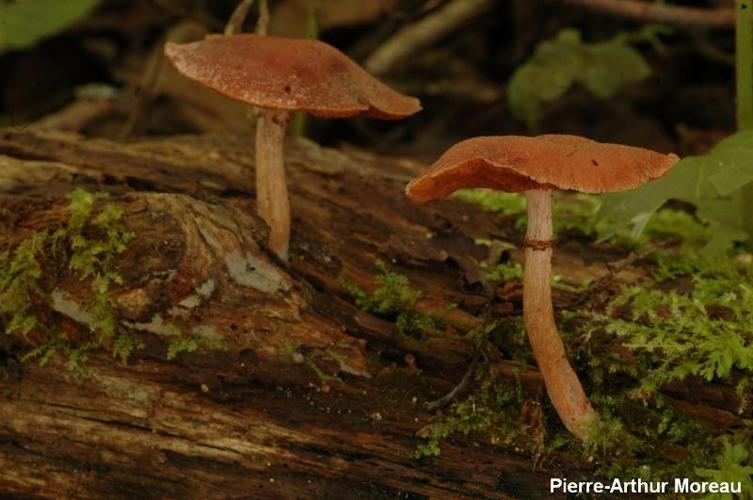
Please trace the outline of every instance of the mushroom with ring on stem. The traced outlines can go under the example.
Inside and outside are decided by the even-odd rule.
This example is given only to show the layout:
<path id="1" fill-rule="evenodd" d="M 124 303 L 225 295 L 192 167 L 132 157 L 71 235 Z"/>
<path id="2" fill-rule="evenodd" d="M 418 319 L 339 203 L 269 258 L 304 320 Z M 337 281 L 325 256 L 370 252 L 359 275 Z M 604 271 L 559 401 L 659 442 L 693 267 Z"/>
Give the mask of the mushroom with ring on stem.
<path id="1" fill-rule="evenodd" d="M 590 425 L 598 418 L 588 399 L 579 379 L 569 362 L 555 323 L 551 294 L 551 258 L 554 244 L 552 224 L 552 190 L 572 190 L 589 193 L 600 193 L 632 189 L 650 180 L 663 176 L 678 160 L 677 156 L 624 145 L 600 143 L 580 136 L 551 134 L 535 137 L 513 136 L 479 137 L 460 142 L 447 151 L 422 175 L 410 182 L 406 188 L 407 195 L 416 202 L 422 203 L 442 198 L 461 188 L 489 188 L 509 192 L 524 192 L 528 206 L 528 226 L 524 241 L 525 250 L 523 306 L 527 335 L 553 405 L 566 428 L 581 439 L 586 436 Z"/>
<path id="2" fill-rule="evenodd" d="M 301 111 L 322 117 L 339 118 L 361 115 L 384 119 L 402 119 L 421 110 L 418 99 L 400 94 L 371 76 L 356 63 L 334 47 L 316 40 L 264 36 L 253 34 L 211 35 L 200 41 L 184 44 L 166 43 L 165 55 L 182 74 L 223 95 L 261 109 L 257 122 L 256 137 L 256 185 L 258 214 L 270 225 L 269 248 L 283 259 L 287 259 L 290 234 L 290 205 L 284 166 L 283 149 L 286 128 L 292 112 Z"/>

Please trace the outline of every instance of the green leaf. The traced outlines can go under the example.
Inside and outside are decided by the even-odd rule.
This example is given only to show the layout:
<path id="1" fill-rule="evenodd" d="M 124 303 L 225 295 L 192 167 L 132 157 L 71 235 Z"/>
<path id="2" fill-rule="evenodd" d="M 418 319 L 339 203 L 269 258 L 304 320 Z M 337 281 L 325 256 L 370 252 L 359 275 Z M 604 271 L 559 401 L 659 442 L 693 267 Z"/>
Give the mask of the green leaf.
<path id="1" fill-rule="evenodd" d="M 584 59 L 585 70 L 580 76 L 579 81 L 592 93 L 597 97 L 604 99 L 610 98 L 620 92 L 626 85 L 643 80 L 651 74 L 650 68 L 640 53 L 630 46 L 618 40 L 613 40 L 586 47 Z"/>
<path id="2" fill-rule="evenodd" d="M 737 133 L 719 142 L 710 153 L 712 165 L 715 170 L 710 176 L 710 180 L 720 195 L 728 195 L 753 181 L 753 131 L 749 130 Z"/>
<path id="3" fill-rule="evenodd" d="M 508 84 L 508 98 L 512 113 L 517 118 L 525 122 L 530 130 L 535 130 L 541 117 L 543 104 L 556 100 L 565 94 L 577 82 L 582 85 L 598 98 L 606 99 L 614 96 L 629 84 L 643 80 L 651 74 L 650 68 L 640 53 L 629 45 L 629 38 L 619 35 L 607 41 L 591 44 L 583 43 L 579 31 L 574 29 L 564 29 L 553 39 L 542 42 L 537 48 L 532 58 L 516 70 Z"/>
<path id="4" fill-rule="evenodd" d="M 631 223 L 635 226 L 634 236 L 640 234 L 642 227 L 656 210 L 671 199 L 685 201 L 697 207 L 696 217 L 709 226 L 711 237 L 701 252 L 705 257 L 714 258 L 724 254 L 734 241 L 745 241 L 750 235 L 744 230 L 742 188 L 753 181 L 753 131 L 745 131 L 733 135 L 717 144 L 707 155 L 685 158 L 676 164 L 665 177 L 648 183 L 632 191 L 605 195 L 599 215 L 599 219 L 611 221 L 608 233 L 613 232 L 617 226 Z"/>
<path id="5" fill-rule="evenodd" d="M 97 4 L 99 0 L 18 0 L 12 1 L 0 0 L 0 53 L 14 49 L 22 49 L 32 46 L 42 39 L 64 29 L 77 20 L 83 17 Z"/>

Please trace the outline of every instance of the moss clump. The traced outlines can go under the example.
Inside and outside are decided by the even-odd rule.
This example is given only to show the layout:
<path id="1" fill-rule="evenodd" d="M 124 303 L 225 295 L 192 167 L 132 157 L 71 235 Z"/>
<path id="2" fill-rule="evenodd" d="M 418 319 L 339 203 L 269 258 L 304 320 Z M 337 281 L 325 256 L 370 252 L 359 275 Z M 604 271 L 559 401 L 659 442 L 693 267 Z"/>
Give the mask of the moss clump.
<path id="1" fill-rule="evenodd" d="M 0 315 L 6 319 L 6 334 L 26 337 L 34 331 L 42 340 L 41 344 L 24 355 L 24 359 L 38 357 L 43 365 L 56 355 L 64 355 L 70 368 L 77 369 L 81 367 L 91 352 L 102 346 L 108 346 L 116 357 L 125 361 L 132 352 L 141 347 L 141 343 L 119 327 L 115 318 L 113 302 L 110 293 L 111 286 L 122 283 L 120 275 L 114 271 L 114 262 L 134 237 L 123 224 L 123 210 L 115 204 L 106 204 L 94 214 L 95 202 L 106 199 L 107 195 L 76 189 L 68 195 L 69 218 L 66 224 L 51 232 L 43 230 L 22 241 L 13 251 L 6 249 L 0 256 Z M 89 336 L 75 345 L 55 326 L 41 320 L 43 306 L 51 303 L 51 292 L 55 287 L 55 278 L 64 277 L 68 272 L 89 283 L 88 292 L 84 297 L 83 308 L 91 319 Z M 62 267 L 62 271 L 55 269 L 43 277 L 43 268 L 48 265 Z"/>
<path id="2" fill-rule="evenodd" d="M 109 197 L 104 193 L 91 193 L 77 188 L 68 195 L 68 221 L 56 229 L 39 231 L 22 241 L 13 249 L 7 249 L 0 254 L 0 317 L 5 323 L 5 333 L 38 345 L 24 354 L 22 360 L 36 358 L 44 365 L 56 356 L 62 358 L 70 369 L 80 370 L 93 352 L 103 348 L 111 351 L 113 356 L 125 363 L 134 351 L 141 349 L 145 345 L 118 322 L 111 288 L 122 283 L 122 279 L 115 269 L 115 262 L 135 237 L 125 225 L 123 208 L 111 203 L 102 203 Z M 87 284 L 80 312 L 89 327 L 88 335 L 73 340 L 55 324 L 51 317 L 50 305 L 54 302 L 54 291 L 57 283 L 73 275 Z M 171 360 L 180 353 L 194 351 L 200 347 L 215 347 L 215 342 L 210 339 L 185 335 L 176 327 L 168 346 L 167 357 Z"/>
<path id="3" fill-rule="evenodd" d="M 753 375 L 753 278 L 732 266 L 712 266 L 704 261 L 683 258 L 663 252 L 653 256 L 656 267 L 653 281 L 638 285 L 626 285 L 619 295 L 610 302 L 605 313 L 590 315 L 591 330 L 598 327 L 630 350 L 640 362 L 629 369 L 630 375 L 639 377 L 640 383 L 636 390 L 644 394 L 652 394 L 662 386 L 692 376 L 700 377 L 707 381 L 730 382 L 734 377 L 745 381 Z"/>
<path id="4" fill-rule="evenodd" d="M 744 411 L 749 402 L 753 376 L 753 279 L 749 268 L 735 265 L 734 260 L 709 262 L 693 254 L 692 242 L 684 241 L 683 255 L 664 251 L 651 254 L 647 267 L 654 271 L 643 283 L 626 285 L 601 311 L 574 311 L 566 324 L 573 327 L 567 334 L 572 338 L 589 339 L 579 347 L 591 364 L 585 370 L 591 383 L 592 401 L 603 416 L 602 428 L 583 444 L 583 452 L 593 459 L 599 473 L 607 477 L 631 476 L 651 480 L 666 480 L 671 477 L 685 477 L 706 480 L 723 477 L 750 482 L 753 461 L 749 455 L 739 451 L 753 449 L 752 427 L 734 430 L 714 428 L 678 412 L 662 391 L 668 384 L 693 377 L 711 383 L 736 387 L 741 403 L 739 411 Z M 742 498 L 753 498 L 753 489 L 748 489 Z"/>
<path id="5" fill-rule="evenodd" d="M 430 456 L 438 456 L 441 452 L 441 441 L 458 434 L 465 436 L 475 436 L 495 445 L 509 445 L 525 433 L 525 428 L 517 422 L 516 410 L 521 402 L 521 394 L 519 390 L 510 388 L 510 384 L 502 382 L 488 369 L 477 370 L 474 382 L 476 390 L 469 396 L 452 404 L 446 414 L 441 415 L 419 433 L 426 441 L 418 446 L 412 457 L 419 459 Z"/>
<path id="6" fill-rule="evenodd" d="M 44 256 L 44 246 L 48 238 L 47 231 L 41 231 L 20 243 L 13 252 L 7 249 L 0 253 L 0 313 L 6 320 L 5 330 L 7 334 L 26 335 L 37 326 L 37 319 L 32 310 L 38 297 L 42 294 L 39 282 L 42 276 L 42 270 L 41 261 Z"/>
<path id="7" fill-rule="evenodd" d="M 635 247 L 653 241 L 674 240 L 682 242 L 686 246 L 700 246 L 706 243 L 712 234 L 712 229 L 702 223 L 693 215 L 681 210 L 666 208 L 659 210 L 649 218 L 633 221 L 635 225 L 632 231 L 622 228 L 615 230 L 615 225 L 599 219 L 598 215 L 602 204 L 600 197 L 586 194 L 556 196 L 553 208 L 553 216 L 554 230 L 556 234 L 568 231 L 578 232 L 601 240 L 612 238 L 615 243 L 628 247 Z M 497 212 L 514 217 L 516 229 L 524 230 L 527 222 L 525 197 L 517 193 L 509 193 L 483 189 L 464 189 L 456 192 L 454 196 L 462 200 L 479 205 L 483 209 L 490 212 Z"/>
<path id="8" fill-rule="evenodd" d="M 413 289 L 407 276 L 390 271 L 383 261 L 377 260 L 375 264 L 379 272 L 373 279 L 378 286 L 376 290 L 371 294 L 341 276 L 337 281 L 347 293 L 353 297 L 358 308 L 371 313 L 393 320 L 401 334 L 418 338 L 422 337 L 425 331 L 439 327 L 438 321 L 430 316 L 415 310 L 416 303 L 422 295 L 420 291 Z"/>
<path id="9" fill-rule="evenodd" d="M 114 269 L 115 259 L 126 250 L 127 246 L 135 237 L 123 223 L 124 211 L 117 205 L 106 202 L 96 214 L 92 212 L 95 202 L 106 199 L 107 193 L 90 193 L 81 189 L 77 189 L 68 195 L 69 203 L 68 208 L 70 213 L 67 225 L 51 234 L 53 249 L 62 249 L 67 256 L 68 269 L 78 276 L 81 281 L 89 281 L 89 293 L 86 297 L 83 306 L 91 315 L 90 331 L 95 338 L 94 343 L 101 345 L 112 343 L 113 355 L 125 363 L 132 352 L 143 347 L 143 344 L 119 326 L 115 316 L 115 307 L 110 291 L 113 286 L 122 284 L 122 278 Z"/>
<path id="10" fill-rule="evenodd" d="M 559 197 L 555 200 L 553 210 L 554 232 L 559 233 L 566 231 L 577 231 L 587 235 L 594 235 L 596 230 L 595 219 L 600 203 L 596 197 L 583 194 L 578 194 L 573 196 Z M 465 201 L 476 204 L 485 210 L 491 212 L 497 212 L 514 217 L 516 229 L 524 230 L 527 224 L 526 199 L 522 194 L 502 192 L 484 189 L 463 189 L 456 192 L 454 196 Z"/>
<path id="11" fill-rule="evenodd" d="M 496 283 L 502 283 L 517 279 L 522 279 L 523 275 L 523 268 L 520 263 L 512 261 L 508 261 L 493 266 L 489 266 L 484 269 L 484 279 L 489 282 Z"/>
<path id="12" fill-rule="evenodd" d="M 141 349 L 145 345 L 117 320 L 112 288 L 122 284 L 122 278 L 115 268 L 116 261 L 135 237 L 125 226 L 123 208 L 111 203 L 103 203 L 109 196 L 104 193 L 91 193 L 81 189 L 76 189 L 68 195 L 68 218 L 65 224 L 53 230 L 42 230 L 23 240 L 13 249 L 7 249 L 0 254 L 0 316 L 5 324 L 5 333 L 38 345 L 24 354 L 23 359 L 37 358 L 41 364 L 45 364 L 55 357 L 63 358 L 70 369 L 80 370 L 93 352 L 103 349 L 110 351 L 114 357 L 125 363 L 134 351 Z M 54 291 L 58 283 L 72 276 L 87 284 L 81 300 L 81 313 L 89 327 L 88 333 L 74 340 L 52 321 L 50 307 L 54 301 Z M 194 351 L 200 347 L 214 347 L 214 341 L 200 337 L 185 335 L 176 327 L 168 345 L 167 358 L 172 359 L 180 353 Z"/>
<path id="13" fill-rule="evenodd" d="M 194 352 L 200 349 L 227 350 L 227 344 L 221 340 L 199 335 L 185 333 L 176 325 L 168 323 L 167 327 L 170 333 L 167 348 L 166 356 L 168 360 L 172 360 L 176 358 L 181 354 Z"/>
<path id="14" fill-rule="evenodd" d="M 525 228 L 527 221 L 526 208 L 527 206 L 525 197 L 521 194 L 504 192 L 485 189 L 462 189 L 455 192 L 453 196 L 464 201 L 478 205 L 483 209 L 490 212 L 498 212 L 515 218 L 515 226 L 520 229 Z"/>
<path id="15" fill-rule="evenodd" d="M 715 467 L 709 468 L 696 468 L 695 473 L 700 477 L 708 481 L 721 483 L 728 482 L 733 483 L 740 482 L 742 491 L 741 498 L 753 498 L 753 461 L 751 461 L 750 446 L 725 437 L 721 442 L 721 448 L 715 459 Z M 729 494 L 716 496 L 720 498 L 732 500 L 733 496 Z"/>
<path id="16" fill-rule="evenodd" d="M 701 248 L 709 239 L 713 231 L 692 215 L 684 211 L 671 209 L 663 209 L 656 212 L 650 219 L 646 225 L 641 237 L 643 243 L 660 240 L 673 239 L 677 240 L 683 244 L 683 246 L 691 248 Z"/>

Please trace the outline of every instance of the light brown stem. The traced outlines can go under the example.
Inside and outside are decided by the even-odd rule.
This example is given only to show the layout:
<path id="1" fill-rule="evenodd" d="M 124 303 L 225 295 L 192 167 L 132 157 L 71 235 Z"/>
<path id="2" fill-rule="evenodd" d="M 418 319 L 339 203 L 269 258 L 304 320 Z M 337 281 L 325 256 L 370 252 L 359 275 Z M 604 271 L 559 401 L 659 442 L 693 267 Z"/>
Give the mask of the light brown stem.
<path id="1" fill-rule="evenodd" d="M 270 233 L 268 247 L 283 260 L 287 260 L 290 231 L 290 205 L 284 165 L 283 150 L 285 133 L 290 114 L 286 112 L 278 112 L 266 110 L 261 110 L 257 120 L 256 145 L 256 179 L 257 209 L 260 216 L 266 221 L 270 228 Z"/>
<path id="2" fill-rule="evenodd" d="M 557 412 L 567 429 L 580 438 L 586 437 L 588 424 L 597 417 L 587 398 L 577 375 L 568 361 L 563 343 L 558 333 L 554 319 L 550 285 L 552 248 L 536 249 L 529 246 L 525 251 L 524 292 L 524 316 L 527 334 L 549 395 Z M 532 190 L 525 193 L 528 203 L 528 225 L 526 239 L 532 242 L 547 242 L 553 239 L 551 200 L 551 190 Z"/>

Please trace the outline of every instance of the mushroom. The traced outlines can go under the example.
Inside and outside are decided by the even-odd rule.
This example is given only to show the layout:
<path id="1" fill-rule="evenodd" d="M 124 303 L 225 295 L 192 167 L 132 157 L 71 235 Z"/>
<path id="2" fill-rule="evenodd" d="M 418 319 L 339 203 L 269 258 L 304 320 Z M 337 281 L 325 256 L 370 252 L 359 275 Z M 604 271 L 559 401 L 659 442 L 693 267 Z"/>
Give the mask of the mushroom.
<path id="1" fill-rule="evenodd" d="M 287 258 L 290 234 L 290 208 L 283 159 L 283 145 L 286 128 L 292 112 L 302 111 L 322 117 L 339 118 L 363 115 L 383 119 L 401 119 L 421 110 L 418 99 L 400 94 L 378 81 L 336 48 L 317 40 L 275 37 L 252 34 L 239 34 L 230 36 L 210 35 L 201 41 L 185 44 L 166 43 L 165 55 L 182 74 L 223 95 L 261 109 L 256 126 L 256 189 L 258 214 L 270 225 L 269 248 L 283 259 Z"/>
<path id="2" fill-rule="evenodd" d="M 663 176 L 678 160 L 678 156 L 622 145 L 601 143 L 582 137 L 570 135 L 542 135 L 537 137 L 505 136 L 473 138 L 456 144 L 443 154 L 425 173 L 408 184 L 406 194 L 418 204 L 442 198 L 461 188 L 479 187 L 511 192 L 523 192 L 527 198 L 528 225 L 523 244 L 525 249 L 524 292 L 524 317 L 528 337 L 551 400 L 560 418 L 568 430 L 580 438 L 585 438 L 589 426 L 597 417 L 575 372 L 569 362 L 554 320 L 550 281 L 552 252 L 554 243 L 552 226 L 551 193 L 555 190 L 572 190 L 589 193 L 599 193 L 632 189 L 650 180 Z"/>

